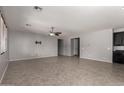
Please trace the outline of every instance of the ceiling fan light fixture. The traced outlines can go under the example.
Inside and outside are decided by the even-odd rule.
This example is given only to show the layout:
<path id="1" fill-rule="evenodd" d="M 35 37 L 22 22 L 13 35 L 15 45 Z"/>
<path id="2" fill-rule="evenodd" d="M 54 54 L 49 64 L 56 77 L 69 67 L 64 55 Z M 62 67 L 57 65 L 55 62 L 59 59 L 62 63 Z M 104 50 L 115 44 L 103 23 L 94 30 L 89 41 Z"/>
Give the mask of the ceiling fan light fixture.
<path id="1" fill-rule="evenodd" d="M 55 36 L 55 34 L 51 32 L 49 35 L 51 36 Z"/>
<path id="2" fill-rule="evenodd" d="M 50 36 L 58 36 L 63 33 L 61 32 L 55 32 L 53 31 L 55 27 L 51 27 L 51 29 L 49 35 Z"/>

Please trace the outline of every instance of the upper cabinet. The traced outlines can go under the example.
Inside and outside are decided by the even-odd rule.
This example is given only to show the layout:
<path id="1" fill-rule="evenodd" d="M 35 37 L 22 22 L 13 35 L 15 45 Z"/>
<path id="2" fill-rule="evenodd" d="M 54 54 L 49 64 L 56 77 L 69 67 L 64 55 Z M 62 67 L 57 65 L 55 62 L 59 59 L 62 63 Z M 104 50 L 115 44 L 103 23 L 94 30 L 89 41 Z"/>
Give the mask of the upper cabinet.
<path id="1" fill-rule="evenodd" d="M 124 46 L 124 32 L 118 32 L 114 33 L 114 42 L 113 40 L 114 46 Z"/>

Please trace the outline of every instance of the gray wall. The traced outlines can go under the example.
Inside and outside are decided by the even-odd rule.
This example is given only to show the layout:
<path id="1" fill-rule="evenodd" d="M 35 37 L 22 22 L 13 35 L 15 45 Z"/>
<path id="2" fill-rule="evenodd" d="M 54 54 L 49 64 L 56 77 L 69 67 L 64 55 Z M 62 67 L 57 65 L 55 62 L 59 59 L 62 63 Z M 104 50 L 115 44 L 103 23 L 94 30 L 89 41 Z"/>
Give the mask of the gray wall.
<path id="1" fill-rule="evenodd" d="M 113 43 L 112 38 L 112 29 L 108 29 L 99 31 L 88 32 L 82 33 L 78 36 L 74 36 L 70 37 L 64 39 L 64 55 L 68 56 L 72 56 L 71 53 L 71 38 L 75 38 L 80 37 L 80 58 L 84 58 L 89 59 L 101 61 L 112 63 L 112 41 Z"/>
<path id="2" fill-rule="evenodd" d="M 83 58 L 91 59 L 96 60 L 108 62 L 112 63 L 112 29 L 107 29 L 107 30 L 92 32 L 86 33 L 81 35 L 80 38 L 80 42 L 81 40 L 80 45 L 80 57 Z"/>
<path id="3" fill-rule="evenodd" d="M 11 61 L 14 60 L 30 59 L 34 58 L 45 57 L 53 56 L 57 56 L 57 39 L 53 37 L 45 36 L 36 34 L 29 32 L 16 32 L 12 31 L 11 33 L 10 31 L 10 38 L 9 43 L 10 41 L 9 48 L 9 57 Z M 112 62 L 112 29 L 108 29 L 106 30 L 91 32 L 83 33 L 79 36 L 77 37 L 80 37 L 80 58 L 85 58 L 102 61 L 108 62 Z M 76 37 L 72 36 L 74 37 L 69 37 L 64 39 L 63 54 L 63 55 L 67 56 L 71 56 L 71 38 L 76 38 L 77 36 Z M 44 43 L 40 46 L 36 46 L 34 42 L 36 41 L 34 40 L 40 40 Z"/>
<path id="4" fill-rule="evenodd" d="M 48 36 L 40 35 L 42 34 L 37 34 L 30 32 L 13 31 L 12 31 L 10 32 L 9 33 L 9 59 L 10 61 L 19 60 L 29 59 L 38 58 L 46 57 L 57 56 L 57 38 Z M 36 40 L 41 41 L 42 41 L 42 44 L 40 45 L 36 45 L 35 42 Z"/>

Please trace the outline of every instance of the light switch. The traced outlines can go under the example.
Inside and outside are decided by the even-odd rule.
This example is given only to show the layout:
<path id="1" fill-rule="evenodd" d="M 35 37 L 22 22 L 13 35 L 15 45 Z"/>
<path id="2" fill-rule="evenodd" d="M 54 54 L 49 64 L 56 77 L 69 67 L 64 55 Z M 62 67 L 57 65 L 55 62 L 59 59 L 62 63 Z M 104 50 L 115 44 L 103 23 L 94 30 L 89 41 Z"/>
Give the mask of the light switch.
<path id="1" fill-rule="evenodd" d="M 107 48 L 107 50 L 112 50 L 109 48 Z"/>

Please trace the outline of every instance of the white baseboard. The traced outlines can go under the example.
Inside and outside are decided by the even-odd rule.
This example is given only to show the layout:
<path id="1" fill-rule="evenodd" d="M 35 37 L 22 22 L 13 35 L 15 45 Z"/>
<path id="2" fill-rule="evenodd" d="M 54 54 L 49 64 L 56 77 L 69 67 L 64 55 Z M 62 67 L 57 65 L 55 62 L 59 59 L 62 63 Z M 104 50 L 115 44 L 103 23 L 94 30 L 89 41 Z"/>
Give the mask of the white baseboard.
<path id="1" fill-rule="evenodd" d="M 8 66 L 9 63 L 8 63 L 5 68 L 1 78 L 0 80 L 0 84 L 1 84 L 5 74 L 7 70 Z"/>
<path id="2" fill-rule="evenodd" d="M 97 59 L 85 57 L 81 57 L 79 58 L 86 59 L 97 61 L 109 63 L 112 63 L 112 61 L 104 60 Z"/>
<path id="3" fill-rule="evenodd" d="M 23 58 L 19 59 L 9 60 L 10 62 L 13 61 L 18 61 L 29 60 L 42 58 L 54 57 L 58 57 L 56 56 L 49 56 L 45 57 L 40 57 L 28 58 Z"/>

